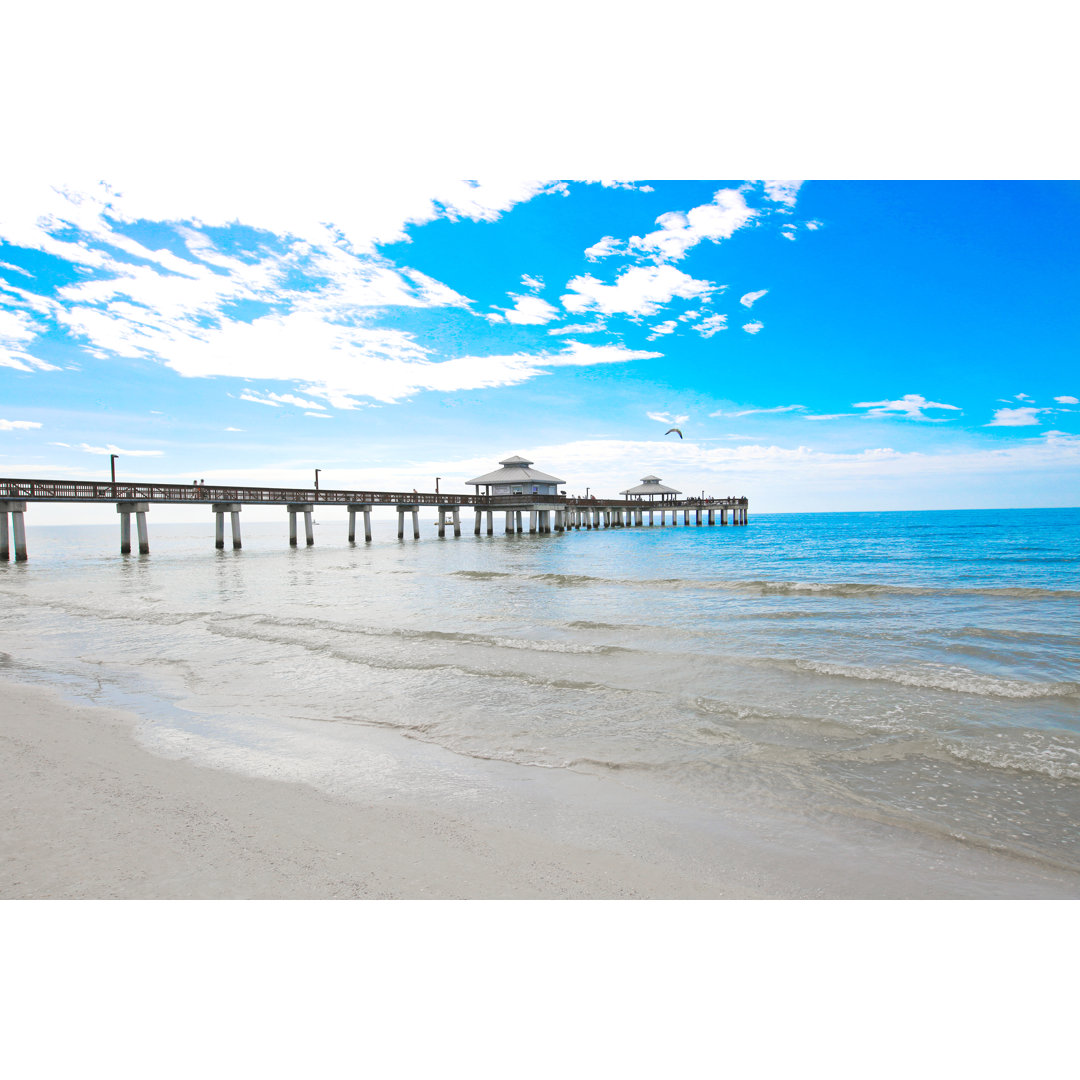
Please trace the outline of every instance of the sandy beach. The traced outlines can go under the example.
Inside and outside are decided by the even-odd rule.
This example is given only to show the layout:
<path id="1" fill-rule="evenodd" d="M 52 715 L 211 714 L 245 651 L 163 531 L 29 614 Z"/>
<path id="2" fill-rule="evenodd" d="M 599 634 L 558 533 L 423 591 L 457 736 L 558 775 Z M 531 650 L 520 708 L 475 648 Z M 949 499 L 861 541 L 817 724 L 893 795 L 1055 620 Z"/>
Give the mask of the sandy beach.
<path id="1" fill-rule="evenodd" d="M 444 809 L 426 799 L 336 797 L 307 785 L 264 779 L 150 754 L 135 739 L 135 715 L 70 702 L 49 688 L 5 681 L 0 750 L 4 775 L 0 894 L 3 898 L 188 899 L 363 899 L 874 898 L 1049 898 L 1077 896 L 1076 876 L 1028 866 L 1025 861 L 868 825 L 848 835 L 816 833 L 812 842 L 777 841 L 775 822 L 753 830 L 738 820 L 688 818 L 676 808 L 655 805 L 595 779 L 557 770 L 530 770 L 504 763 L 469 761 L 467 766 L 499 796 L 472 803 L 472 810 Z M 407 765 L 410 755 L 445 753 L 384 732 L 367 732 L 378 755 L 394 754 Z"/>

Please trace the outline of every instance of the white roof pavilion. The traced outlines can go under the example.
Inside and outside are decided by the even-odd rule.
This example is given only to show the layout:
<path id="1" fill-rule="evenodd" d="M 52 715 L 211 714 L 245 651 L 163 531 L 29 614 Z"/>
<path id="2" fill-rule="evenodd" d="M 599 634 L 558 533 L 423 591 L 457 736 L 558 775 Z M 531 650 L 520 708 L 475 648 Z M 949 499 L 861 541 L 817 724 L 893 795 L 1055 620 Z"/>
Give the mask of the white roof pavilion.
<path id="1" fill-rule="evenodd" d="M 677 490 L 663 485 L 658 477 L 650 475 L 643 478 L 639 485 L 619 493 L 628 498 L 642 499 L 647 498 L 651 500 L 658 496 L 663 500 L 682 493 Z"/>
<path id="2" fill-rule="evenodd" d="M 520 456 L 513 456 L 499 462 L 502 468 L 466 482 L 468 486 L 521 485 L 555 485 L 567 483 L 564 479 L 557 478 L 532 467 L 533 462 Z"/>

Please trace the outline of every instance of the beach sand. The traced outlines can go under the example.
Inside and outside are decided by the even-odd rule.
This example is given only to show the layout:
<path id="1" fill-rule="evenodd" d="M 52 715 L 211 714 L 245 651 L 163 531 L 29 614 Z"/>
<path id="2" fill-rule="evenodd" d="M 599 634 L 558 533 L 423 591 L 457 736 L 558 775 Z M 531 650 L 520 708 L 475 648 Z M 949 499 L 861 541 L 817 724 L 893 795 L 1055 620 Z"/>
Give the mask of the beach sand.
<path id="1" fill-rule="evenodd" d="M 7 681 L 1 682 L 0 763 L 5 778 L 0 799 L 0 898 L 221 899 L 233 898 L 328 899 L 909 898 L 1061 898 L 1080 895 L 1076 875 L 948 842 L 864 823 L 852 831 L 775 842 L 775 822 L 756 829 L 722 815 L 698 816 L 598 779 L 567 772 L 464 759 L 491 790 L 504 793 L 496 805 L 444 808 L 433 799 L 351 794 L 347 799 L 301 784 L 256 777 L 150 754 L 135 739 L 137 716 L 105 708 L 72 703 L 50 688 Z M 406 765 L 411 753 L 444 754 L 439 748 L 417 747 L 391 733 L 371 732 L 380 754 L 394 753 Z"/>

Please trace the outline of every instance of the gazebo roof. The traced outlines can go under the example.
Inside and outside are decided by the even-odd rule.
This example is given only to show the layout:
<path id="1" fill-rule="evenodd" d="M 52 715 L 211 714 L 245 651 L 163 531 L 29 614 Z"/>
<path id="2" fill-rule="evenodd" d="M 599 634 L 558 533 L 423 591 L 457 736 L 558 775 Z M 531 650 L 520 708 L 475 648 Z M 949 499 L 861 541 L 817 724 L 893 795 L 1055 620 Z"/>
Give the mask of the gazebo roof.
<path id="1" fill-rule="evenodd" d="M 470 486 L 476 486 L 496 484 L 541 483 L 549 483 L 562 484 L 566 481 L 530 467 L 534 462 L 515 455 L 501 461 L 502 468 L 466 482 Z"/>
<path id="2" fill-rule="evenodd" d="M 661 484 L 658 477 L 650 475 L 643 478 L 641 484 L 619 493 L 626 496 L 645 495 L 654 494 L 658 495 L 667 494 L 681 494 L 681 492 Z"/>

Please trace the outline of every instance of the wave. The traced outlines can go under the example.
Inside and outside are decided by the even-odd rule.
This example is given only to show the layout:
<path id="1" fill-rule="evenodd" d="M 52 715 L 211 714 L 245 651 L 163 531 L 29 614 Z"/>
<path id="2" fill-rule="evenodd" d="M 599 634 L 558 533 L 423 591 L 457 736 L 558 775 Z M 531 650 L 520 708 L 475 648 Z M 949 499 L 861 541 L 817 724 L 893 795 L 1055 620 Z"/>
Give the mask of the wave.
<path id="1" fill-rule="evenodd" d="M 906 669 L 884 666 L 866 667 L 800 659 L 774 661 L 782 666 L 827 675 L 866 681 L 886 682 L 913 687 L 949 691 L 983 696 L 1022 699 L 1080 697 L 1080 683 L 1067 681 L 1037 683 L 991 676 L 956 666 L 929 665 L 916 669 Z"/>
<path id="2" fill-rule="evenodd" d="M 657 579 L 625 579 L 576 574 L 542 573 L 517 578 L 563 587 L 614 586 L 632 589 L 678 591 L 716 590 L 747 595 L 768 596 L 803 595 L 849 597 L 899 596 L 926 597 L 938 596 L 1070 600 L 1080 600 L 1080 590 L 1039 588 L 1020 586 L 978 586 L 962 587 L 927 585 L 909 585 L 875 582 L 800 581 L 794 580 L 661 578 Z M 456 571 L 454 575 L 480 580 L 516 577 L 508 572 Z"/>
<path id="3" fill-rule="evenodd" d="M 454 643 L 486 647 L 563 654 L 604 655 L 633 651 L 624 647 L 615 645 L 589 644 L 552 640 L 519 638 L 502 635 L 491 635 L 460 631 L 419 630 L 396 627 L 387 628 L 345 624 L 328 620 L 260 615 L 224 616 L 213 621 L 216 628 L 231 622 L 249 625 L 254 624 L 283 629 L 308 628 L 346 636 Z"/>

